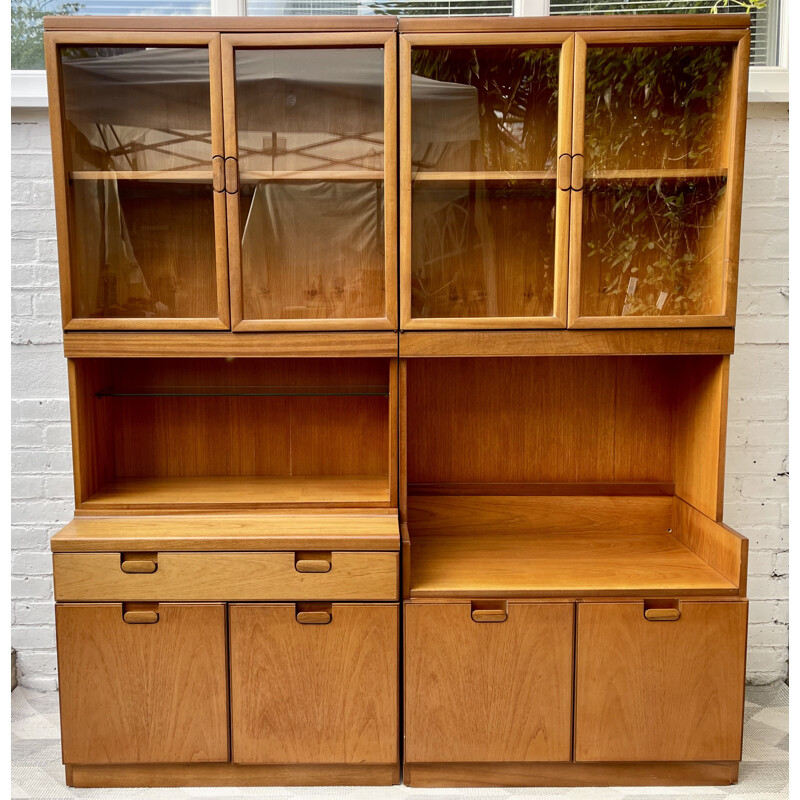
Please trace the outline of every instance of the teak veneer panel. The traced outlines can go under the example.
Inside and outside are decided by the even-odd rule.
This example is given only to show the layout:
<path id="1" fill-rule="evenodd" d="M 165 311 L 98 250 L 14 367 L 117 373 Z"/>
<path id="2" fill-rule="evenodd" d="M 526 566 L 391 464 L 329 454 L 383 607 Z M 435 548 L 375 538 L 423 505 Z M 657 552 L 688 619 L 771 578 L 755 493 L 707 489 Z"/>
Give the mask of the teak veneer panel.
<path id="1" fill-rule="evenodd" d="M 76 518 L 51 538 L 50 544 L 52 552 L 205 551 L 325 550 L 399 551 L 400 541 L 397 515 L 377 512 L 370 514 L 293 514 L 222 515 L 218 516 L 92 517 Z"/>
<path id="2" fill-rule="evenodd" d="M 64 355 L 68 358 L 200 358 L 223 357 L 251 358 L 268 357 L 306 357 L 329 358 L 356 357 L 397 357 L 397 334 L 390 332 L 325 332 L 295 333 L 278 332 L 245 334 L 225 332 L 216 333 L 130 332 L 87 332 L 67 331 L 64 335 Z"/>
<path id="3" fill-rule="evenodd" d="M 573 644 L 573 603 L 507 603 L 507 619 L 501 623 L 473 622 L 470 602 L 430 604 L 405 603 L 405 762 L 570 761 L 571 751 Z"/>
<path id="4" fill-rule="evenodd" d="M 67 786 L 90 788 L 123 787 L 186 787 L 190 786 L 211 787 L 268 786 L 381 786 L 399 783 L 399 768 L 398 764 L 380 765 L 350 764 L 250 765 L 224 763 L 220 764 L 75 765 L 66 765 Z"/>
<path id="5" fill-rule="evenodd" d="M 233 763 L 391 763 L 398 759 L 399 704 L 398 699 L 398 605 L 332 604 L 329 608 L 331 616 L 328 624 L 302 624 L 295 619 L 296 605 L 232 605 L 229 610 L 230 622 L 232 757 Z"/>
<path id="6" fill-rule="evenodd" d="M 68 764 L 91 764 L 169 762 L 223 762 L 228 760 L 228 709 L 226 613 L 224 604 L 158 605 L 158 621 L 154 624 L 129 624 L 124 622 L 121 603 L 89 605 L 56 605 L 56 616 L 63 761 Z"/>
<path id="7" fill-rule="evenodd" d="M 656 622 L 645 620 L 642 603 L 578 603 L 575 710 L 575 761 L 687 761 L 740 760 L 741 754 L 747 626 L 747 601 L 720 602 L 682 601 L 680 619 L 673 622 Z"/>
<path id="8" fill-rule="evenodd" d="M 285 477 L 237 476 L 146 478 L 131 478 L 115 481 L 103 487 L 80 505 L 81 510 L 96 511 L 107 514 L 114 511 L 160 509 L 229 510 L 233 509 L 287 507 L 301 505 L 305 507 L 377 507 L 389 505 L 389 489 L 387 476 L 300 476 Z"/>
<path id="9" fill-rule="evenodd" d="M 628 763 L 463 763 L 406 765 L 403 776 L 404 784 L 410 787 L 440 788 L 459 787 L 563 787 L 724 785 L 737 783 L 739 768 L 739 762 L 650 762 Z"/>
<path id="10" fill-rule="evenodd" d="M 394 601 L 398 599 L 399 555 L 395 552 L 349 552 L 330 553 L 331 570 L 324 573 L 306 573 L 295 570 L 295 552 L 262 552 L 214 553 L 166 552 L 157 554 L 157 571 L 143 574 L 123 572 L 120 567 L 121 555 L 114 553 L 55 553 L 53 557 L 55 596 L 57 601 L 192 601 L 207 600 L 230 601 L 266 600 L 379 600 Z"/>
<path id="11" fill-rule="evenodd" d="M 399 335 L 400 358 L 469 356 L 478 357 L 527 356 L 597 356 L 620 355 L 699 354 L 732 354 L 734 345 L 734 330 L 720 329 L 670 329 L 646 331 L 623 330 L 575 331 L 437 331 L 433 332 L 405 331 Z"/>
<path id="12" fill-rule="evenodd" d="M 477 533 L 416 533 L 411 527 L 411 597 L 502 597 L 620 595 L 649 595 L 736 594 L 739 589 L 670 534 L 643 533 L 636 535 L 577 533 L 505 533 L 501 527 Z"/>

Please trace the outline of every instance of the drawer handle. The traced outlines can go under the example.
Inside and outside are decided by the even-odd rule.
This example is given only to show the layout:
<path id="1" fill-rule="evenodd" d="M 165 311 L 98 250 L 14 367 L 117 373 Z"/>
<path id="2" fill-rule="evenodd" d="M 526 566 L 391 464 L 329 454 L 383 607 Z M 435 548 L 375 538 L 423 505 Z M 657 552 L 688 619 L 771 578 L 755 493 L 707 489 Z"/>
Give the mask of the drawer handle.
<path id="1" fill-rule="evenodd" d="M 296 613 L 296 622 L 303 624 L 327 624 L 331 622 L 332 616 L 330 612 L 324 611 L 301 611 Z"/>
<path id="2" fill-rule="evenodd" d="M 157 563 L 151 560 L 137 560 L 131 559 L 121 561 L 121 570 L 126 573 L 133 574 L 147 574 L 156 572 L 157 567 Z"/>
<path id="3" fill-rule="evenodd" d="M 471 612 L 472 621 L 476 622 L 485 623 L 496 623 L 505 622 L 507 618 L 507 612 L 502 609 L 476 609 Z"/>
<path id="4" fill-rule="evenodd" d="M 651 621 L 676 621 L 680 619 L 681 615 L 681 611 L 676 608 L 650 608 L 645 610 L 644 615 L 646 620 Z"/>
<path id="5" fill-rule="evenodd" d="M 331 563 L 328 561 L 320 559 L 298 559 L 295 563 L 296 571 L 304 573 L 325 573 L 331 571 Z"/>
<path id="6" fill-rule="evenodd" d="M 157 612 L 153 611 L 146 611 L 141 610 L 137 611 L 127 611 L 123 613 L 123 619 L 125 623 L 132 624 L 152 624 L 158 622 L 159 616 Z"/>

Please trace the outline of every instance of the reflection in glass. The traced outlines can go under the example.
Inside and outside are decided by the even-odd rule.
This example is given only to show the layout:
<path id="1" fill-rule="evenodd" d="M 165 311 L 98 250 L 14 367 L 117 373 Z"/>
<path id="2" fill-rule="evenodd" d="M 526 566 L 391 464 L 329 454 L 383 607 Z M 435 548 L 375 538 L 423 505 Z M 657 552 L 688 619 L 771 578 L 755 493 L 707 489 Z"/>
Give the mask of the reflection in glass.
<path id="1" fill-rule="evenodd" d="M 70 170 L 155 170 L 211 170 L 211 134 L 209 57 L 207 48 L 124 48 L 70 47 L 61 49 L 64 114 Z"/>
<path id="2" fill-rule="evenodd" d="M 238 145 L 239 166 L 242 171 L 343 170 L 382 170 L 384 115 L 383 100 L 384 66 L 383 48 L 238 49 L 235 53 Z"/>
<path id="3" fill-rule="evenodd" d="M 585 316 L 659 316 L 721 313 L 725 216 L 725 181 L 722 177 L 692 181 L 659 179 L 650 181 L 592 181 L 585 187 L 583 203 L 583 232 L 581 266 L 581 313 Z"/>
<path id="4" fill-rule="evenodd" d="M 455 47 L 414 47 L 412 51 L 412 168 L 417 171 L 555 171 L 557 155 L 559 48 Z"/>
<path id="5" fill-rule="evenodd" d="M 555 187 L 552 182 L 493 181 L 489 182 L 463 181 L 426 181 L 414 183 L 412 206 L 412 317 L 444 317 L 549 316 L 553 315 Z"/>
<path id="6" fill-rule="evenodd" d="M 72 237 L 74 316 L 85 318 L 217 317 L 213 191 L 210 184 L 176 183 L 111 179 L 107 180 L 80 180 L 72 183 L 72 223 L 77 234 Z"/>
<path id="7" fill-rule="evenodd" d="M 240 218 L 242 222 L 242 264 L 244 319 L 301 319 L 376 318 L 385 315 L 384 300 L 385 268 L 384 264 L 383 181 L 300 181 L 282 180 L 244 184 L 240 192 Z"/>
<path id="8" fill-rule="evenodd" d="M 646 46 L 590 46 L 587 51 L 585 102 L 585 139 L 583 149 L 588 173 L 619 169 L 674 169 L 723 167 L 727 130 L 733 45 Z"/>

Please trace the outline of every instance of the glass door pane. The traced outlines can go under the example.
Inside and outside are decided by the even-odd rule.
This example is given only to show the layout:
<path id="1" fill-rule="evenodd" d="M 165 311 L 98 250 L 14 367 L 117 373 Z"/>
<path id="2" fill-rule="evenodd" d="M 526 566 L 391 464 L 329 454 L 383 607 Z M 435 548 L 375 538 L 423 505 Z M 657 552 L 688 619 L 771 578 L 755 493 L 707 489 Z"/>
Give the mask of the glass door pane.
<path id="1" fill-rule="evenodd" d="M 395 113 L 384 86 L 387 61 L 394 63 L 394 46 L 359 46 L 359 36 L 342 37 L 340 47 L 330 48 L 331 34 L 321 39 L 328 47 L 238 47 L 234 37 L 225 37 L 226 103 L 235 96 L 235 129 L 228 132 L 228 155 L 238 160 L 238 194 L 228 199 L 231 225 L 233 324 L 239 330 L 290 329 L 374 329 L 394 327 L 387 292 L 394 272 L 394 200 L 387 206 L 384 197 L 394 193 L 394 133 L 390 135 L 392 156 L 387 153 L 386 120 Z M 290 34 L 274 41 L 291 45 Z"/>
<path id="2" fill-rule="evenodd" d="M 217 243 L 224 244 L 224 200 L 213 187 L 212 156 L 221 154 L 221 127 L 212 123 L 213 116 L 221 117 L 221 107 L 212 108 L 212 76 L 209 47 L 104 47 L 88 45 L 61 46 L 58 51 L 61 74 L 63 134 L 67 179 L 73 322 L 67 327 L 105 327 L 103 320 L 115 320 L 111 327 L 156 328 L 185 327 L 227 328 L 227 294 L 218 276 L 225 274 L 225 257 Z"/>
<path id="3" fill-rule="evenodd" d="M 571 88 L 572 41 L 521 44 L 511 39 L 507 46 L 450 44 L 432 37 L 416 37 L 410 52 L 409 78 L 411 117 L 410 153 L 404 153 L 410 182 L 410 248 L 406 255 L 403 307 L 404 328 L 556 327 L 564 325 L 563 280 L 569 193 L 557 189 L 558 157 L 569 151 L 569 120 Z M 564 60 L 569 59 L 569 74 L 564 74 Z"/>
<path id="4" fill-rule="evenodd" d="M 732 82 L 737 43 L 637 44 L 626 46 L 591 40 L 585 51 L 585 86 L 577 86 L 575 159 L 583 158 L 584 178 L 579 217 L 572 220 L 580 240 L 580 288 L 573 296 L 578 305 L 573 318 L 661 318 L 652 324 L 680 324 L 680 317 L 723 315 L 726 286 L 726 229 L 728 214 L 728 170 L 731 163 Z"/>

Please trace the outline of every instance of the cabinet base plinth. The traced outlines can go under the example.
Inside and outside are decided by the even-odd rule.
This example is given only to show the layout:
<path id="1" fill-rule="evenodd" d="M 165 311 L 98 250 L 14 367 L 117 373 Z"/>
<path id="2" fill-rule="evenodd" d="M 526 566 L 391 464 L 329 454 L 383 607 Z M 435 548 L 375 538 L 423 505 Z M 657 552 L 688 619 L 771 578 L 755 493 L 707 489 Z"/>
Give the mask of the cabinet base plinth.
<path id="1" fill-rule="evenodd" d="M 513 787 L 648 786 L 699 785 L 729 785 L 738 781 L 739 762 L 641 762 L 619 763 L 529 762 L 485 763 L 405 764 L 403 781 L 406 786 L 428 788 Z"/>
<path id="2" fill-rule="evenodd" d="M 224 763 L 205 763 L 201 764 L 136 764 L 114 765 L 65 765 L 67 786 L 83 788 L 155 787 L 212 786 L 354 786 L 393 785 L 399 782 L 399 765 L 324 764 L 302 765 L 248 765 Z"/>

